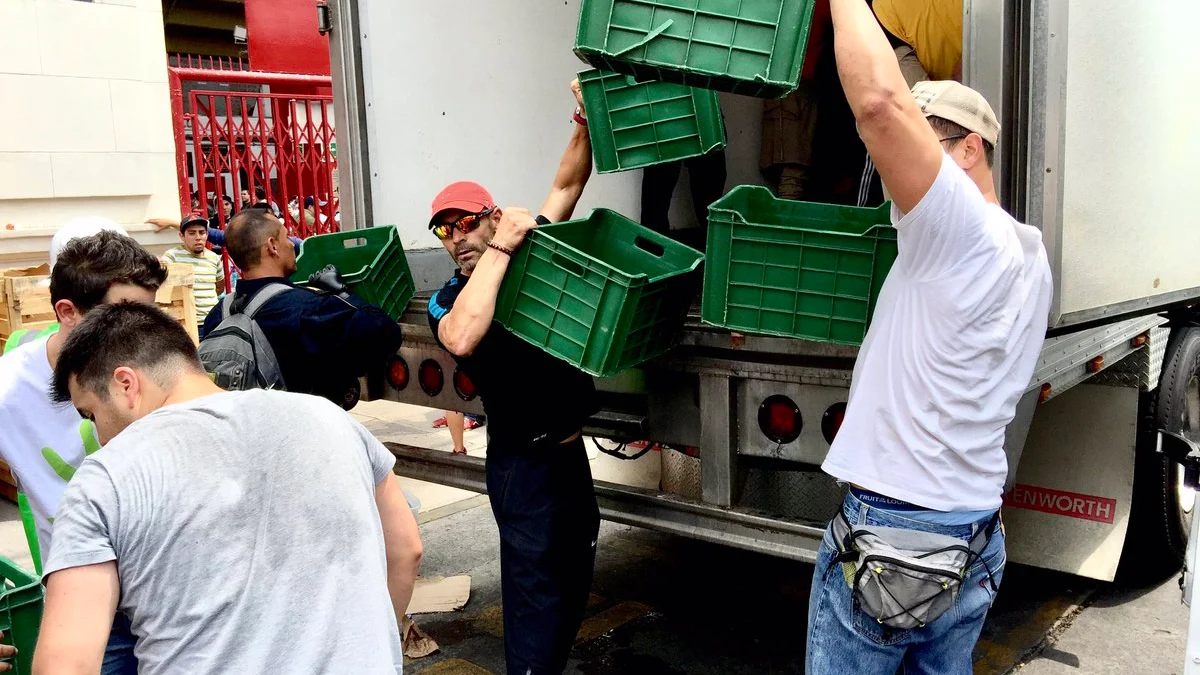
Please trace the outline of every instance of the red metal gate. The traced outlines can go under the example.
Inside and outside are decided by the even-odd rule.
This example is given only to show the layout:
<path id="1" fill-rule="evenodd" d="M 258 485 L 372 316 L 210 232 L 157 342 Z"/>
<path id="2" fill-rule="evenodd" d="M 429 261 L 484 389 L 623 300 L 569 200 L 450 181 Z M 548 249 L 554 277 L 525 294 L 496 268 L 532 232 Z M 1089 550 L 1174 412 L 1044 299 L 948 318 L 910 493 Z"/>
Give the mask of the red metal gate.
<path id="1" fill-rule="evenodd" d="M 330 95 L 282 93 L 299 90 L 310 91 L 331 86 L 330 77 L 256 72 L 237 69 L 239 62 L 205 64 L 223 69 L 170 67 L 170 76 L 181 212 L 185 213 L 197 207 L 211 212 L 214 226 L 223 229 L 233 212 L 260 201 L 259 192 L 284 220 L 290 232 L 300 238 L 339 230 L 339 199 L 336 176 L 337 166 L 332 99 Z M 185 97 L 185 83 L 201 83 L 206 89 L 190 89 Z M 236 86 L 243 91 L 216 90 L 219 85 Z"/>

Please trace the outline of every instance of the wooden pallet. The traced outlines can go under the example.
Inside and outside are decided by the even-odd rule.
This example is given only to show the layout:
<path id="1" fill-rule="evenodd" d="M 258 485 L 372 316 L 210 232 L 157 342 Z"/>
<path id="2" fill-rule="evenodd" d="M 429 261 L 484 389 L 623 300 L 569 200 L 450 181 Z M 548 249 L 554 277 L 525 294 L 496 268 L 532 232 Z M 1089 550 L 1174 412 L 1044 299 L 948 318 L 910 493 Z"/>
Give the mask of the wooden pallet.
<path id="1" fill-rule="evenodd" d="M 49 265 L 42 265 L 37 267 L 0 270 L 0 337 L 6 337 L 19 330 L 26 329 L 36 330 L 47 327 L 56 321 L 49 293 Z"/>
<path id="2" fill-rule="evenodd" d="M 10 335 L 19 330 L 41 330 L 57 321 L 50 298 L 48 265 L 31 268 L 0 270 L 0 344 Z M 168 266 L 168 278 L 156 295 L 158 306 L 181 323 L 194 340 L 198 343 L 198 328 L 192 287 L 194 279 L 191 265 L 171 262 Z"/>
<path id="3" fill-rule="evenodd" d="M 168 263 L 168 278 L 157 292 L 156 301 L 160 308 L 179 321 L 184 327 L 195 343 L 199 344 L 198 325 L 193 292 L 194 276 L 192 265 L 184 263 Z"/>

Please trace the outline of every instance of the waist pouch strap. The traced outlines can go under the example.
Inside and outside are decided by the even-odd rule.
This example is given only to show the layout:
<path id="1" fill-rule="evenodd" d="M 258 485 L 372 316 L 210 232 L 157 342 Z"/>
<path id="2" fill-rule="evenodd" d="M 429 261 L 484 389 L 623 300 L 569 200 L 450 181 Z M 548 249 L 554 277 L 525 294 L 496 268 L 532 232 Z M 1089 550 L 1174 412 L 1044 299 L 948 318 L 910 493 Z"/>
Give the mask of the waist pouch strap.
<path id="1" fill-rule="evenodd" d="M 987 545 L 999 514 L 995 516 L 968 541 L 945 535 L 901 528 L 866 525 L 851 525 L 844 513 L 839 512 L 830 525 L 839 552 L 836 561 L 841 563 L 847 583 L 853 590 L 859 608 L 882 624 L 893 628 L 908 629 L 924 627 L 952 607 L 968 569 Z M 989 568 L 988 575 L 994 591 L 996 587 Z"/>

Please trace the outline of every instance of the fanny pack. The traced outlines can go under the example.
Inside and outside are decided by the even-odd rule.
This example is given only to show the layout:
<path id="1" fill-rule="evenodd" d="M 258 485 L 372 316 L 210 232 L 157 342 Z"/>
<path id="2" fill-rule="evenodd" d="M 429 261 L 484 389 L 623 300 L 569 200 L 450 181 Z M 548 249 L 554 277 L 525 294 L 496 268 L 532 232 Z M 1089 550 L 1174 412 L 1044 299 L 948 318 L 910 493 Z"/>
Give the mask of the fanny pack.
<path id="1" fill-rule="evenodd" d="M 902 629 L 921 628 L 938 618 L 953 606 L 968 569 L 980 556 L 999 517 L 998 513 L 967 542 L 951 536 L 901 528 L 865 525 L 852 526 L 843 512 L 831 522 L 831 530 L 839 551 L 837 559 L 862 611 L 886 626 Z M 998 590 L 991 572 L 985 565 L 993 592 Z"/>

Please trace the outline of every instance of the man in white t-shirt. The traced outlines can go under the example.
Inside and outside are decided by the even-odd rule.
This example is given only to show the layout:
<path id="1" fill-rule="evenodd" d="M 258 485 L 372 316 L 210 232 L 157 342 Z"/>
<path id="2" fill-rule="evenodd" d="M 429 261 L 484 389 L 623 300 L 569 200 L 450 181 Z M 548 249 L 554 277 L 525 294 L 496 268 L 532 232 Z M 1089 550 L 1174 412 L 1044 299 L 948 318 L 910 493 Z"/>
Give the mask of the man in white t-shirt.
<path id="1" fill-rule="evenodd" d="M 53 403 L 50 392 L 53 370 L 64 342 L 86 312 L 103 303 L 127 300 L 153 304 L 157 288 L 165 281 L 166 271 L 155 257 L 113 225 L 92 236 L 74 236 L 75 228 L 56 238 L 57 245 L 51 252 L 55 262 L 51 275 L 50 295 L 60 327 L 59 331 L 24 344 L 0 357 L 0 455 L 9 465 L 32 509 L 41 554 L 46 557 L 50 549 L 51 526 L 66 486 L 86 455 L 100 449 L 91 421 L 82 419 L 72 406 Z M 112 675 L 137 672 L 127 621 L 118 615 L 102 673 Z"/>
<path id="2" fill-rule="evenodd" d="M 1008 468 L 1002 442 L 1018 401 L 1029 386 L 1046 331 L 1052 280 L 1039 229 L 1016 222 L 998 204 L 990 165 L 1000 129 L 993 110 L 980 94 L 954 81 L 920 82 L 909 92 L 889 44 L 867 4 L 859 0 L 831 0 L 838 71 L 861 136 L 893 200 L 892 219 L 897 231 L 899 255 L 885 282 L 855 367 L 846 416 L 822 469 L 851 486 L 841 512 L 828 529 L 818 555 L 810 600 L 807 667 L 808 673 L 970 673 L 971 653 L 1001 579 L 1005 562 L 1003 530 L 997 518 Z M 888 576 L 883 564 L 863 565 L 859 554 L 873 543 L 854 535 L 863 526 L 886 527 L 880 539 L 897 548 L 901 539 L 921 539 L 919 554 L 941 549 L 948 542 L 971 550 L 962 566 L 965 576 L 933 588 L 948 595 L 904 597 L 906 589 Z M 925 613 L 934 605 L 948 610 Z"/>

